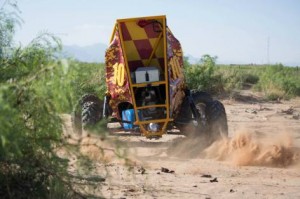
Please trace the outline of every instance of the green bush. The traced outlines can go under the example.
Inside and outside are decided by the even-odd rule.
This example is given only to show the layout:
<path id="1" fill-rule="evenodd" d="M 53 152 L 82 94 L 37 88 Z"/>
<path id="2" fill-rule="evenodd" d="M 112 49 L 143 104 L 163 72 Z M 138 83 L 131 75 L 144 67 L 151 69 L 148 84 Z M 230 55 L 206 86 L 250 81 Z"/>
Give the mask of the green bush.
<path id="1" fill-rule="evenodd" d="M 253 74 L 245 73 L 247 74 L 242 74 L 242 78 L 241 78 L 243 81 L 242 80 L 243 84 L 254 84 L 258 83 L 259 79 L 259 77 L 257 75 Z"/>
<path id="2" fill-rule="evenodd" d="M 203 55 L 200 61 L 200 64 L 193 65 L 186 67 L 185 68 L 185 73 L 187 84 L 190 89 L 196 89 L 205 91 L 213 93 L 215 93 L 219 92 L 223 90 L 223 87 L 220 75 L 216 74 L 215 72 L 216 68 L 216 64 L 215 64 L 217 57 L 212 57 L 208 55 Z"/>
<path id="3" fill-rule="evenodd" d="M 78 101 L 82 96 L 83 95 L 87 93 L 93 93 L 97 95 L 102 100 L 104 96 L 106 91 L 105 74 L 105 68 L 103 63 L 86 63 L 74 62 L 70 62 L 69 70 L 67 74 L 68 84 L 73 92 L 73 101 L 74 103 Z"/>
<path id="4" fill-rule="evenodd" d="M 243 66 L 235 65 L 230 66 L 224 65 L 218 66 L 214 72 L 222 77 L 221 82 L 224 87 L 226 92 L 229 93 L 237 89 L 252 88 L 258 91 L 263 92 L 267 99 L 287 99 L 295 96 L 299 96 L 300 80 L 300 70 L 296 67 L 288 67 L 281 64 L 274 65 L 241 65 Z"/>
<path id="5" fill-rule="evenodd" d="M 15 53 L 7 58 L 2 58 L 0 62 L 6 63 L 0 70 L 0 75 L 5 71 L 5 76 L 2 76 L 0 80 L 1 84 L 0 89 L 0 130 L 1 134 L 0 141 L 0 198 L 19 198 L 25 195 L 30 198 L 46 198 L 51 190 L 51 184 L 62 181 L 61 176 L 66 176 L 67 162 L 57 156 L 52 147 L 60 145 L 62 126 L 61 120 L 49 95 L 40 95 L 36 84 L 39 80 L 40 75 L 48 73 L 46 69 L 42 69 L 39 73 L 31 72 L 31 65 L 18 62 L 20 58 L 14 56 L 19 53 Z M 24 61 L 36 59 L 40 59 L 40 53 L 47 53 L 40 50 L 38 51 L 31 51 L 30 55 L 25 53 L 22 57 Z M 53 61 L 44 56 L 43 63 L 48 64 Z M 22 52 L 23 48 L 18 48 L 17 51 Z M 17 72 L 16 78 L 12 73 Z"/>
<path id="6" fill-rule="evenodd" d="M 250 87 L 254 84 L 256 84 L 259 80 L 259 76 L 255 74 L 248 71 L 243 71 L 245 70 L 235 67 L 228 67 L 222 68 L 225 66 L 220 66 L 218 71 L 216 72 L 222 76 L 222 82 L 225 88 L 226 93 L 227 92 L 231 92 L 233 90 L 237 89 L 241 89 L 245 88 Z"/>
<path id="7" fill-rule="evenodd" d="M 88 64 L 71 63 L 69 68 L 62 61 L 58 61 L 56 56 L 61 48 L 59 39 L 50 34 L 45 33 L 39 36 L 31 42 L 28 46 L 22 47 L 14 47 L 12 40 L 14 33 L 14 29 L 16 22 L 15 15 L 8 14 L 13 12 L 0 9 L 0 41 L 1 45 L 0 64 L 0 198 L 82 198 L 84 195 L 74 188 L 73 182 L 75 178 L 68 171 L 68 160 L 57 155 L 57 150 L 67 146 L 62 137 L 62 122 L 59 112 L 68 111 L 72 109 L 72 104 L 78 96 L 86 90 L 101 91 L 102 87 L 91 86 L 92 88 L 79 84 L 77 78 L 86 78 L 86 84 L 92 82 L 94 85 L 103 80 L 97 76 L 89 76 L 92 74 L 101 74 L 95 66 L 89 66 Z M 81 70 L 87 65 L 89 69 L 85 77 Z M 7 0 L 7 5 L 11 5 Z"/>
<path id="8" fill-rule="evenodd" d="M 87 93 L 93 93 L 99 96 L 99 98 L 103 98 L 106 88 L 105 83 L 104 64 L 88 63 L 82 63 L 77 61 L 69 60 L 61 60 L 51 66 L 50 67 L 53 72 L 49 73 L 39 74 L 40 81 L 36 82 L 36 88 L 39 94 L 43 96 L 49 96 L 53 102 L 58 112 L 63 113 L 71 113 L 73 108 L 83 95 Z"/>
<path id="9" fill-rule="evenodd" d="M 265 93 L 268 99 L 269 98 L 273 98 L 271 99 L 278 98 L 290 98 L 296 96 L 300 96 L 300 77 L 299 79 L 300 73 L 297 68 L 293 67 L 286 67 L 281 64 L 276 64 L 278 65 L 272 65 L 263 67 L 259 72 L 260 75 L 260 79 L 256 86 L 256 89 Z"/>

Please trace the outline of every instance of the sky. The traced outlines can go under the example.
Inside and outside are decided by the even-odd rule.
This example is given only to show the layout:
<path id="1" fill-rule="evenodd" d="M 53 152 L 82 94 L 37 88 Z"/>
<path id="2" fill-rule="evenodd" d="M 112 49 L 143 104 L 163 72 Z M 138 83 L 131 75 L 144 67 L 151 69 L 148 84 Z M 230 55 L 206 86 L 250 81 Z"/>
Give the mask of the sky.
<path id="1" fill-rule="evenodd" d="M 112 30 L 116 19 L 144 16 L 166 15 L 168 25 L 174 34 L 181 42 L 184 54 L 199 58 L 205 54 L 218 57 L 218 63 L 244 64 L 249 63 L 259 64 L 272 63 L 281 63 L 285 65 L 300 65 L 300 0 L 294 0 L 179 0 L 81 0 L 18 0 L 18 6 L 21 11 L 20 15 L 24 22 L 17 30 L 15 40 L 25 45 L 27 43 L 41 32 L 50 32 L 60 37 L 65 45 L 71 45 L 86 46 L 101 43 L 108 45 Z M 5 1 L 0 0 L 0 5 Z"/>

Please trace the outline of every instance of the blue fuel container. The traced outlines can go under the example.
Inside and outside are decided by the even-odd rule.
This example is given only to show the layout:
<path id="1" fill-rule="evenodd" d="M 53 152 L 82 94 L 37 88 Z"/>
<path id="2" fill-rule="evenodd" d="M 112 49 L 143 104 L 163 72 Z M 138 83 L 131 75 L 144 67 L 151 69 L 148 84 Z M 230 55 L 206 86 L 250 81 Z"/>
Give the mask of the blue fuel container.
<path id="1" fill-rule="evenodd" d="M 123 123 L 123 125 L 124 129 L 129 130 L 129 129 L 133 129 L 133 125 L 134 127 L 133 123 L 135 122 L 135 114 L 134 109 L 126 109 L 128 110 L 123 110 L 122 113 L 122 120 L 123 120 L 131 122 L 132 123 Z"/>

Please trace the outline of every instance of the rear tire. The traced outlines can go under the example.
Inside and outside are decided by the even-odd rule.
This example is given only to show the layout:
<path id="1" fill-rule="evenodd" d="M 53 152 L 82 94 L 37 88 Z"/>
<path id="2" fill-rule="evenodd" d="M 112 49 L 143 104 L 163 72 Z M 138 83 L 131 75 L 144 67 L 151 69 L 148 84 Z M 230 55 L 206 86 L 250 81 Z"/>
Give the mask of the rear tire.
<path id="1" fill-rule="evenodd" d="M 207 119 L 207 130 L 208 136 L 211 142 L 213 142 L 219 139 L 226 137 L 228 137 L 228 127 L 227 118 L 224 106 L 220 101 L 216 100 L 213 101 L 206 104 L 205 114 Z"/>
<path id="2" fill-rule="evenodd" d="M 213 101 L 213 99 L 209 93 L 203 91 L 193 90 L 192 89 L 191 94 L 195 104 L 197 104 L 201 102 L 202 103 L 208 103 Z"/>
<path id="3" fill-rule="evenodd" d="M 193 125 L 191 106 L 190 108 L 189 100 L 187 96 L 184 99 L 178 116 L 175 121 L 176 125 L 177 128 L 183 133 L 190 137 L 197 136 L 199 135 L 206 130 L 205 125 L 206 127 L 205 104 L 209 103 L 213 101 L 212 97 L 206 92 L 195 90 L 191 90 L 191 95 L 195 104 L 196 108 L 198 112 L 199 116 L 198 126 Z M 177 124 L 176 122 L 177 119 Z"/>
<path id="4" fill-rule="evenodd" d="M 102 119 L 103 107 L 103 101 L 100 100 L 96 95 L 90 94 L 85 94 L 81 99 L 76 105 L 72 115 L 72 122 L 73 130 L 77 135 L 81 136 L 82 134 L 82 130 L 87 128 L 92 127 Z"/>

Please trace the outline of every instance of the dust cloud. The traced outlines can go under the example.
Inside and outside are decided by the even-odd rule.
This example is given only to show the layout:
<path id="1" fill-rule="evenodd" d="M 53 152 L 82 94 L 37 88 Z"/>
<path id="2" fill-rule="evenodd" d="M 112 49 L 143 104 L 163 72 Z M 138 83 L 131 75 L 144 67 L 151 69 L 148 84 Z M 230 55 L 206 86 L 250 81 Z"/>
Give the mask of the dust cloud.
<path id="1" fill-rule="evenodd" d="M 173 140 L 169 146 L 165 148 L 158 147 L 155 151 L 164 151 L 165 156 L 170 158 L 174 157 L 182 159 L 215 159 L 219 161 L 225 161 L 238 166 L 258 166 L 281 167 L 287 167 L 292 165 L 299 164 L 299 153 L 293 145 L 292 138 L 287 133 L 273 138 L 259 137 L 255 137 L 252 133 L 245 131 L 241 131 L 231 138 L 224 138 L 209 145 L 203 137 L 190 139 L 192 138 L 181 137 Z M 123 164 L 128 164 L 128 160 L 135 165 L 141 163 L 138 157 L 132 155 L 125 146 L 120 147 L 115 144 L 115 142 L 106 142 L 109 140 L 101 140 L 93 138 L 84 138 L 80 144 L 80 152 L 93 160 L 104 162 L 117 162 Z M 151 149 L 146 150 L 146 151 L 139 155 L 150 155 Z M 122 153 L 122 158 L 117 158 L 121 155 L 116 153 L 117 151 Z"/>
<path id="2" fill-rule="evenodd" d="M 213 158 L 218 160 L 231 162 L 235 165 L 240 166 L 259 166 L 282 167 L 286 167 L 291 165 L 299 161 L 298 155 L 293 145 L 292 138 L 287 134 L 283 134 L 277 137 L 271 138 L 254 138 L 252 133 L 245 131 L 237 133 L 235 137 L 220 140 L 215 142 L 204 150 L 205 158 Z"/>
<path id="3" fill-rule="evenodd" d="M 203 136 L 198 136 L 200 137 L 182 137 L 172 140 L 171 144 L 168 146 L 167 151 L 168 156 L 181 158 L 184 159 L 196 158 L 203 157 L 203 150 L 208 147 L 208 144 L 206 140 Z"/>
<path id="4" fill-rule="evenodd" d="M 99 162 L 107 164 L 114 164 L 125 165 L 130 166 L 139 165 L 141 164 L 139 160 L 132 154 L 131 154 L 129 149 L 127 145 L 120 143 L 118 139 L 108 138 L 109 137 L 103 138 L 102 138 L 90 136 L 89 137 L 85 137 L 80 141 L 79 146 L 79 150 L 81 154 L 96 162 Z"/>
<path id="5" fill-rule="evenodd" d="M 232 138 L 224 138 L 209 145 L 204 136 L 199 136 L 195 138 L 185 137 L 179 137 L 167 143 L 163 144 L 164 148 L 159 147 L 154 150 L 157 152 L 161 150 L 166 157 L 176 157 L 182 159 L 215 159 L 221 161 L 226 161 L 238 166 L 259 166 L 282 167 L 286 167 L 294 165 L 300 165 L 300 150 L 295 147 L 294 146 L 292 137 L 288 134 L 282 134 L 275 137 L 266 137 L 275 134 L 279 134 L 275 132 L 270 132 L 260 133 L 265 136 L 255 136 L 255 133 L 251 132 L 248 130 L 237 130 Z M 91 136 L 80 139 L 80 152 L 84 155 L 88 156 L 90 159 L 102 162 L 115 162 L 124 164 L 128 164 L 128 160 L 133 164 L 140 164 L 139 158 L 129 153 L 128 147 L 121 145 L 114 140 L 104 139 L 98 139 L 100 138 Z M 145 153 L 149 152 L 153 149 L 145 147 Z"/>

